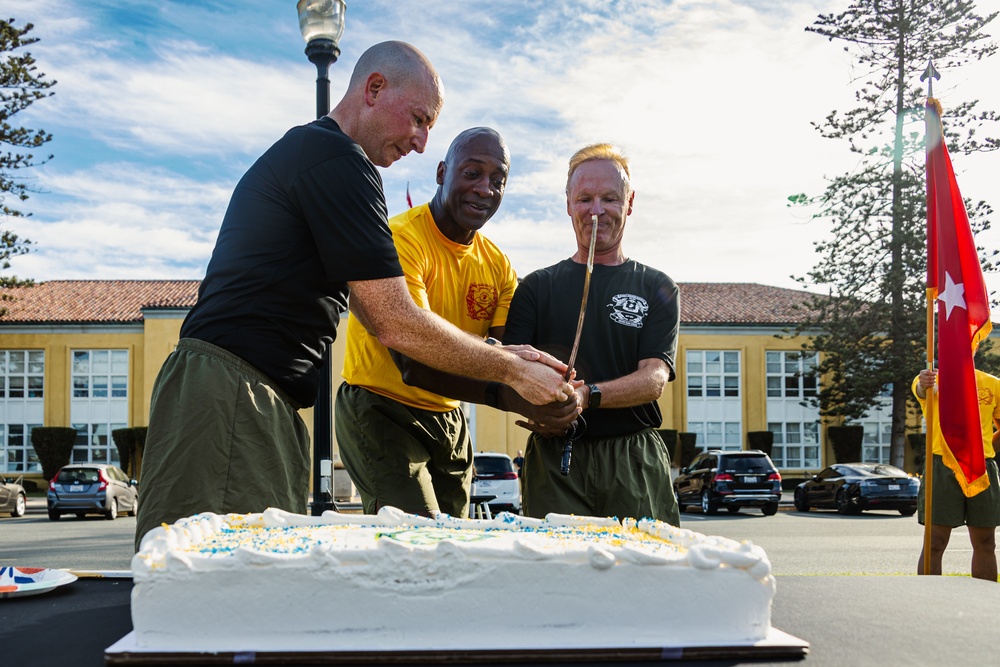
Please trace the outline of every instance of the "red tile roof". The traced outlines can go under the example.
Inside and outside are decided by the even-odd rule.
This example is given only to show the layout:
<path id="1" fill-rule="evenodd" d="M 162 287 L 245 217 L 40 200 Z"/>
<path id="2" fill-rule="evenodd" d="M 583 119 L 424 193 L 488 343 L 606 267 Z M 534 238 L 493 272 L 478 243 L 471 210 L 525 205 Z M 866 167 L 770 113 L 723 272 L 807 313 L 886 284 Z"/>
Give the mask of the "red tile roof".
<path id="1" fill-rule="evenodd" d="M 0 295 L 11 299 L 0 301 L 0 309 L 6 309 L 6 313 L 0 317 L 0 324 L 113 323 L 121 324 L 142 322 L 142 308 L 190 308 L 195 304 L 200 280 L 55 280 L 36 284 L 30 287 L 0 289 Z"/>
<path id="2" fill-rule="evenodd" d="M 14 300 L 0 302 L 0 307 L 8 310 L 0 319 L 0 324 L 85 323 L 136 323 L 142 321 L 142 308 L 189 308 L 194 305 L 200 280 L 54 280 L 24 288 L 2 289 L 0 294 L 12 296 Z M 802 321 L 805 311 L 794 308 L 804 305 L 812 293 L 751 283 L 681 283 L 681 325 L 788 325 Z"/>
<path id="3" fill-rule="evenodd" d="M 806 307 L 809 300 L 817 295 L 809 292 L 751 283 L 680 283 L 681 301 L 681 324 L 752 325 L 785 325 L 803 322 L 812 311 Z"/>

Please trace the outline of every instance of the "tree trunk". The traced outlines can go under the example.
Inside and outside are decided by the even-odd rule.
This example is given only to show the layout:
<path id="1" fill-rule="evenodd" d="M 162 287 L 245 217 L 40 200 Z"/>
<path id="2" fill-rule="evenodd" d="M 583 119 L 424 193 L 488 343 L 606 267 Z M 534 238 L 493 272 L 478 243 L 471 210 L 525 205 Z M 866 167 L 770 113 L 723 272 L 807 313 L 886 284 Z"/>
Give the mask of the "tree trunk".
<path id="1" fill-rule="evenodd" d="M 905 105 L 907 48 L 905 29 L 905 4 L 901 1 L 898 5 L 898 35 L 896 45 L 896 86 L 895 123 L 892 182 L 892 203 L 891 266 L 889 274 L 891 300 L 890 344 L 889 357 L 896 369 L 909 353 L 909 347 L 905 344 L 915 333 L 908 330 L 905 303 L 906 268 L 903 259 L 903 239 L 905 235 L 905 219 L 903 205 L 902 166 L 904 148 L 903 139 L 904 122 L 906 110 Z M 890 462 L 898 467 L 903 468 L 905 437 L 906 397 L 908 386 L 896 380 L 893 384 L 892 425 L 891 429 Z"/>

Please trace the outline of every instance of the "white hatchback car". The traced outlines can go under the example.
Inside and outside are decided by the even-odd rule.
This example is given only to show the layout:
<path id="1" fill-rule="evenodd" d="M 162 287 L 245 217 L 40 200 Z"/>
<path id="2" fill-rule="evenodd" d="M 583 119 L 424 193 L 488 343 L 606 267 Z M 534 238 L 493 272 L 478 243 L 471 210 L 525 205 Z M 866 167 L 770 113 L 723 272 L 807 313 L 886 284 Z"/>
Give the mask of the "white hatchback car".
<path id="1" fill-rule="evenodd" d="M 505 453 L 482 452 L 474 454 L 474 471 L 472 491 L 472 496 L 494 496 L 488 503 L 491 513 L 506 511 L 520 514 L 521 502 L 520 482 L 511 458 Z"/>

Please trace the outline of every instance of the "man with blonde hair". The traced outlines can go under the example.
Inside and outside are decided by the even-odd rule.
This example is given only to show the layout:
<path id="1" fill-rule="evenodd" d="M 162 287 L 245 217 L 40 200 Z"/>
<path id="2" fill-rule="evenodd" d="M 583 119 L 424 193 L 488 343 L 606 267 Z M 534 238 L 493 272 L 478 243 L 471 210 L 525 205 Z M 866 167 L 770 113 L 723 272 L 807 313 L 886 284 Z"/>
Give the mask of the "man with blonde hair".
<path id="1" fill-rule="evenodd" d="M 586 383 L 576 392 L 584 417 L 575 435 L 569 472 L 565 475 L 561 465 L 567 434 L 531 420 L 518 422 L 533 431 L 528 440 L 522 472 L 524 514 L 539 518 L 551 513 L 660 519 L 678 526 L 679 514 L 671 483 L 669 455 L 657 431 L 663 421 L 656 402 L 668 382 L 674 379 L 679 315 L 679 294 L 676 284 L 662 272 L 627 258 L 622 247 L 624 230 L 634 202 L 628 160 L 618 147 L 602 143 L 581 148 L 570 160 L 566 187 L 567 207 L 578 245 L 574 256 L 526 276 L 515 293 L 508 316 L 504 343 L 527 343 L 566 360 L 572 348 L 592 235 L 592 219 L 598 218 L 594 262 L 581 341 L 575 366 L 577 377 Z"/>
<path id="2" fill-rule="evenodd" d="M 571 397 L 574 387 L 561 379 L 565 365 L 525 348 L 515 354 L 468 335 L 428 310 L 418 308 L 410 297 L 388 225 L 381 178 L 375 166 L 387 167 L 411 151 L 422 152 L 443 104 L 443 87 L 436 71 L 422 52 L 402 41 L 374 45 L 360 57 L 344 97 L 328 116 L 291 130 L 260 157 L 239 182 L 230 201 L 197 302 L 183 323 L 179 345 L 164 363 L 154 386 L 143 468 L 143 488 L 136 533 L 136 547 L 149 529 L 193 513 L 259 512 L 270 507 L 305 513 L 310 467 L 310 436 L 297 410 L 315 404 L 324 348 L 335 339 L 340 316 L 349 307 L 380 342 L 434 368 L 510 384 L 531 402 L 546 403 Z"/>

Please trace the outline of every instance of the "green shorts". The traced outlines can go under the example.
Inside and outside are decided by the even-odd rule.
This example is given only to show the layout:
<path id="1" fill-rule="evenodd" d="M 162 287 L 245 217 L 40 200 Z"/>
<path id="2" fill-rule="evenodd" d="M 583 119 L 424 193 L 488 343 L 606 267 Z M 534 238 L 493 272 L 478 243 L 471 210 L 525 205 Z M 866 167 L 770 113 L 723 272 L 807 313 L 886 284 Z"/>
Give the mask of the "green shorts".
<path id="1" fill-rule="evenodd" d="M 340 456 L 361 497 L 366 514 L 374 514 L 382 506 L 393 506 L 409 513 L 433 515 L 440 511 L 456 517 L 468 516 L 473 460 L 472 445 L 467 422 L 461 408 L 445 412 L 435 412 L 414 408 L 345 382 L 338 390 L 335 406 L 335 429 Z"/>
<path id="2" fill-rule="evenodd" d="M 266 376 L 236 355 L 201 340 L 182 339 L 163 365 L 154 385 L 148 433 L 145 445 L 139 488 L 139 507 L 136 531 L 136 549 L 145 533 L 158 525 L 201 512 L 228 513 L 260 512 L 271 506 L 295 513 L 306 513 L 310 470 L 310 435 L 293 402 Z"/>
<path id="3" fill-rule="evenodd" d="M 528 441 L 522 473 L 524 515 L 543 518 L 549 513 L 641 519 L 650 518 L 680 526 L 680 516 L 671 481 L 669 453 L 659 434 L 651 428 L 634 434 L 596 439 L 582 439 L 574 443 L 569 476 L 561 475 L 560 467 L 565 440 L 560 438 L 543 438 L 533 433 Z"/>
<path id="4" fill-rule="evenodd" d="M 932 473 L 932 508 L 933 524 L 951 527 L 966 525 L 977 527 L 995 527 L 1000 525 L 1000 482 L 997 465 L 994 459 L 986 459 L 986 465 L 990 483 L 989 487 L 969 499 L 965 496 L 952 470 L 945 465 L 940 455 L 934 455 Z M 918 522 L 924 525 L 924 487 L 922 483 L 918 495 Z"/>

